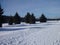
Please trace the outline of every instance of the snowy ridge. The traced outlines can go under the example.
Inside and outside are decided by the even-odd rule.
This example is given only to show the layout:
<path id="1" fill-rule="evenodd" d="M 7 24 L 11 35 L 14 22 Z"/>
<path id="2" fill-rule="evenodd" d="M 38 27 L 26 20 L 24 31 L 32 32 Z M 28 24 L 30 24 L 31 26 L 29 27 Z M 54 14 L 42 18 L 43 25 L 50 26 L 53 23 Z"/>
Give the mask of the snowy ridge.
<path id="1" fill-rule="evenodd" d="M 60 45 L 60 21 L 52 21 L 50 22 L 44 23 L 30 24 L 21 24 L 9 26 L 10 25 L 4 26 L 3 27 L 3 28 L 0 28 L 1 32 L 0 30 L 0 45 Z M 9 31 L 7 30 L 10 29 Z M 3 29 L 3 31 L 1 30 Z M 4 31 L 4 29 L 5 29 L 5 30 Z M 5 31 L 6 30 L 8 31 Z M 11 30 L 12 30 L 12 31 L 11 32 Z M 15 31 L 14 32 L 14 30 L 15 30 Z"/>

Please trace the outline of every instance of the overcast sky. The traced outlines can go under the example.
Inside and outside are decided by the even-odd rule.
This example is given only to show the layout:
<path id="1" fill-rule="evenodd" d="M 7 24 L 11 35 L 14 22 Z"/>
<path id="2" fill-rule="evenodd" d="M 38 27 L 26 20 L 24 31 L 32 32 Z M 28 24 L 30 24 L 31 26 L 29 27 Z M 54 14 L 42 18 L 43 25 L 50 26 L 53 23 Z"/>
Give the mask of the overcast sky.
<path id="1" fill-rule="evenodd" d="M 17 11 L 19 14 L 19 15 L 24 17 L 25 16 L 27 12 L 34 13 L 36 17 L 41 17 L 39 16 L 43 13 L 47 16 L 45 17 L 56 18 L 58 17 L 59 19 L 60 15 L 60 0 L 0 0 L 1 5 L 4 10 L 4 15 L 14 15 Z"/>

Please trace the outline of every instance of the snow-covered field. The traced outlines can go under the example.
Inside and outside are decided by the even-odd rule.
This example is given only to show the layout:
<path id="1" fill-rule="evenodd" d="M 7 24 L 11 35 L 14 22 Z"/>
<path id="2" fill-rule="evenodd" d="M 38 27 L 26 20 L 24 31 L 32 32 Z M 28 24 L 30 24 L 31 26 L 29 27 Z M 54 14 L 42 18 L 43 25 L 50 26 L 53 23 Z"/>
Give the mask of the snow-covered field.
<path id="1" fill-rule="evenodd" d="M 41 23 L 37 22 L 36 24 L 27 24 L 23 23 L 15 25 L 2 24 L 4 25 L 2 26 L 4 27 L 0 28 L 0 45 L 60 45 L 60 21 L 49 21 L 45 23 Z"/>

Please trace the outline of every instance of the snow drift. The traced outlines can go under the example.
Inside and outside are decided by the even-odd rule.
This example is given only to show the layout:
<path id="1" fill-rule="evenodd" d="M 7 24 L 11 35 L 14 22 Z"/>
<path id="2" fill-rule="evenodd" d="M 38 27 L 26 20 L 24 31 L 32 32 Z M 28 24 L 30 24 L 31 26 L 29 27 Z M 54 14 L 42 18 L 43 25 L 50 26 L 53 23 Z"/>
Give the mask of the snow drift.
<path id="1" fill-rule="evenodd" d="M 35 24 L 26 24 L 24 23 L 15 25 L 11 25 L 3 24 L 3 26 L 4 27 L 0 28 L 0 45 L 60 45 L 60 21 L 49 21 L 45 23 L 38 23 L 38 22 Z"/>

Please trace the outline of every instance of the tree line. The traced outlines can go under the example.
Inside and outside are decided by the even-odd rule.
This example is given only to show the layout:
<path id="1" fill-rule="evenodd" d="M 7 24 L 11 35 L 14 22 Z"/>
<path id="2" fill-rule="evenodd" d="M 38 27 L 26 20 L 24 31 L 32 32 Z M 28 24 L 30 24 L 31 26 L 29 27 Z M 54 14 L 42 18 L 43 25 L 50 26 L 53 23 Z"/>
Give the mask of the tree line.
<path id="1" fill-rule="evenodd" d="M 26 13 L 25 17 L 20 17 L 17 11 L 14 16 L 9 16 L 3 15 L 4 12 L 2 8 L 1 7 L 0 5 L 0 26 L 1 28 L 3 23 L 8 23 L 10 25 L 17 24 L 21 24 L 19 23 L 23 22 L 31 24 L 35 24 L 37 22 L 35 21 L 40 21 L 41 23 L 46 22 L 47 22 L 48 19 L 46 18 L 44 14 L 43 14 L 38 18 L 40 19 L 36 19 L 33 13 L 31 15 L 28 11 L 27 14 Z"/>
<path id="2" fill-rule="evenodd" d="M 22 16 L 21 18 L 17 12 L 16 13 L 14 16 L 7 16 L 3 15 L 4 12 L 2 8 L 1 7 L 0 5 L 0 26 L 1 28 L 3 23 L 9 23 L 7 24 L 12 25 L 13 23 L 16 24 L 20 24 L 23 20 L 23 22 L 31 24 L 35 24 L 36 23 L 36 19 L 33 13 L 31 15 L 29 12 L 25 15 L 26 16 L 22 18 Z M 40 22 L 46 22 L 47 20 L 47 19 L 44 15 L 43 13 L 42 16 L 39 18 Z"/>

